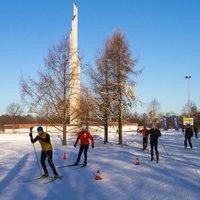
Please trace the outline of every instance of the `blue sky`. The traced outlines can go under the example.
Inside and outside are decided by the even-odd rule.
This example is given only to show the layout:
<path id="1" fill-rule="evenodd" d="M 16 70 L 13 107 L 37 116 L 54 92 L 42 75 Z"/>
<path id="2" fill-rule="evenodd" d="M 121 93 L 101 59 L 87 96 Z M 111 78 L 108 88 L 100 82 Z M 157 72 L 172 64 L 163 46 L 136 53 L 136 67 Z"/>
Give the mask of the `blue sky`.
<path id="1" fill-rule="evenodd" d="M 99 47 L 101 48 L 106 38 L 111 36 L 118 27 L 124 32 L 129 42 L 132 53 L 135 58 L 138 58 L 137 69 L 144 68 L 143 73 L 138 77 L 133 77 L 137 81 L 136 94 L 140 101 L 146 103 L 142 109 L 139 105 L 135 110 L 139 112 L 145 112 L 150 102 L 155 98 L 161 105 L 161 111 L 165 112 L 174 111 L 179 114 L 182 110 L 183 106 L 187 103 L 188 93 L 187 80 L 183 77 L 186 75 L 191 75 L 190 88 L 190 97 L 200 110 L 200 93 L 198 90 L 200 79 L 200 4 L 200 0 L 94 0 L 76 0 L 79 11 L 79 47 L 80 55 L 85 63 L 94 63 L 95 53 Z M 0 114 L 4 114 L 8 105 L 13 102 L 20 102 L 20 88 L 19 81 L 22 73 L 26 77 L 36 77 L 38 69 L 43 67 L 43 60 L 46 55 L 50 46 L 58 43 L 70 30 L 73 11 L 73 0 L 0 0 L 0 25 L 1 29 L 0 34 L 0 89 L 1 93 Z"/>

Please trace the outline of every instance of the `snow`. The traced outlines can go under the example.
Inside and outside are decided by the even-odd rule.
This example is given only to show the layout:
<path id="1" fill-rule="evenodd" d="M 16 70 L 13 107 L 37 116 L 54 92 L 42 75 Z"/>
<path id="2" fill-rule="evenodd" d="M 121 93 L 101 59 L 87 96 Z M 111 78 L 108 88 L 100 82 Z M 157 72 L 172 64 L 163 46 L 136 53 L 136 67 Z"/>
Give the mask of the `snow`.
<path id="1" fill-rule="evenodd" d="M 76 167 L 66 168 L 58 168 L 58 167 L 73 163 L 75 162 L 78 151 L 78 147 L 74 148 L 73 144 L 75 140 L 74 136 L 68 136 L 68 146 L 61 146 L 61 135 L 51 133 L 51 139 L 54 150 L 54 162 L 57 167 L 60 174 L 64 176 L 62 180 L 57 180 L 48 184 L 42 184 L 48 180 L 39 180 L 31 182 L 24 182 L 28 179 L 40 176 L 40 171 L 36 159 L 33 146 L 30 142 L 28 134 L 0 134 L 0 200 L 26 200 L 30 199 L 41 200 L 80 200 L 151 200 L 184 200 L 188 199 L 195 200 L 200 199 L 200 140 L 193 138 L 192 140 L 194 147 L 193 149 L 184 149 L 183 143 L 184 139 L 182 133 L 172 133 L 164 133 L 160 139 L 159 143 L 160 161 L 158 164 L 155 162 L 150 162 L 149 149 L 142 151 L 142 139 L 140 135 L 124 133 L 123 139 L 124 145 L 117 145 L 117 136 L 114 132 L 109 138 L 110 143 L 104 145 L 102 135 L 95 135 L 95 149 L 90 148 L 88 152 L 88 167 L 76 169 Z M 35 142 L 34 146 L 37 152 L 37 156 L 40 157 L 40 144 Z M 103 179 L 98 181 L 94 179 L 97 171 L 100 170 L 100 174 Z M 67 160 L 62 160 L 65 150 L 67 154 Z M 140 165 L 135 165 L 136 158 L 139 158 Z M 49 171 L 52 174 L 51 168 Z"/>

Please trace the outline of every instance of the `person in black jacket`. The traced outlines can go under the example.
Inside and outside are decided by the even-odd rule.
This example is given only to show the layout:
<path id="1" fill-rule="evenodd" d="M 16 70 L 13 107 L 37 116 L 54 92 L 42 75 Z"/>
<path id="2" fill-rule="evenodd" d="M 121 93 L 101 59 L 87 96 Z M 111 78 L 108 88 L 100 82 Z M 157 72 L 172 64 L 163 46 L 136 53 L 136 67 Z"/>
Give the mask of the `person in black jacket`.
<path id="1" fill-rule="evenodd" d="M 193 128 L 195 134 L 195 138 L 198 139 L 198 128 L 196 127 Z"/>
<path id="2" fill-rule="evenodd" d="M 153 126 L 147 133 L 147 135 L 150 135 L 150 139 L 151 155 L 151 161 L 155 160 L 154 159 L 154 154 L 153 150 L 155 147 L 155 150 L 157 162 L 159 161 L 159 157 L 158 146 L 158 139 L 161 135 L 161 133 L 159 129 L 154 125 Z"/>
<path id="3" fill-rule="evenodd" d="M 185 136 L 184 145 L 186 149 L 187 147 L 187 140 L 189 144 L 192 150 L 193 147 L 191 142 L 191 138 L 193 135 L 193 131 L 190 125 L 191 124 L 187 124 L 187 126 L 185 130 Z"/>

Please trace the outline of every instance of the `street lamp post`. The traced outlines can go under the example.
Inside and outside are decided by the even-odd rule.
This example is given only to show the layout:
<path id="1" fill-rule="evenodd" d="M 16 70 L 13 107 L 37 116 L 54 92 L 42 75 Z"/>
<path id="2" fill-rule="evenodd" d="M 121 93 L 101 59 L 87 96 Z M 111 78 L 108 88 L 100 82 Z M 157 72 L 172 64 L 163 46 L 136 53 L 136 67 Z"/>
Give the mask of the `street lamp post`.
<path id="1" fill-rule="evenodd" d="M 188 81 L 188 114 L 190 118 L 190 94 L 189 85 L 189 81 L 191 78 L 191 76 L 185 76 L 185 77 Z"/>

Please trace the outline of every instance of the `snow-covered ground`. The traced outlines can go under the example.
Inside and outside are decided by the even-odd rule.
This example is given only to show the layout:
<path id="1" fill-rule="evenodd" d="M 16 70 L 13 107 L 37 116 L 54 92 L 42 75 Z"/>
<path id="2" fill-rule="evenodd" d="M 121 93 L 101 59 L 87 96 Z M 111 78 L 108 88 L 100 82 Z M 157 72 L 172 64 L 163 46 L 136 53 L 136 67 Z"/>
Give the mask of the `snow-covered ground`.
<path id="1" fill-rule="evenodd" d="M 149 150 L 142 151 L 142 138 L 136 134 L 124 134 L 123 139 L 124 145 L 117 145 L 117 136 L 113 132 L 113 136 L 108 139 L 112 142 L 106 145 L 102 143 L 103 139 L 102 136 L 95 136 L 95 149 L 90 148 L 88 154 L 88 166 L 85 168 L 58 168 L 59 173 L 64 176 L 62 180 L 58 180 L 47 184 L 43 184 L 46 180 L 39 180 L 31 182 L 24 182 L 30 178 L 40 176 L 40 172 L 32 144 L 30 143 L 28 134 L 0 134 L 0 200 L 7 200 L 66 200 L 140 200 L 200 200 L 200 139 L 192 139 L 194 149 L 184 149 L 183 144 L 184 139 L 182 133 L 177 133 L 163 134 L 159 143 L 160 160 L 159 164 L 150 162 Z M 51 134 L 51 139 L 54 149 L 54 162 L 57 167 L 73 163 L 76 160 L 78 149 L 73 147 L 75 137 L 68 137 L 68 146 L 61 146 L 61 135 L 55 135 Z M 95 180 L 96 170 L 99 170 L 103 179 L 99 181 Z M 40 157 L 40 145 L 37 143 L 34 144 L 38 157 Z M 63 160 L 64 151 L 67 151 L 67 160 Z M 141 165 L 135 165 L 136 159 L 138 157 Z"/>

